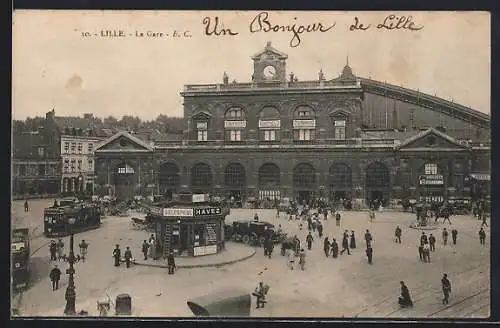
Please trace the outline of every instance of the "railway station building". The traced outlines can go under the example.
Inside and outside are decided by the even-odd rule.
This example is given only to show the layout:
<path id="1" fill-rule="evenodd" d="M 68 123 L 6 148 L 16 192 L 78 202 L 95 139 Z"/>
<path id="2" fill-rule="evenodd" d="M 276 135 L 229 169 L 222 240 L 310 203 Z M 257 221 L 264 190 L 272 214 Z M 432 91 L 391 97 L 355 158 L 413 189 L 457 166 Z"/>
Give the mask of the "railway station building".
<path id="1" fill-rule="evenodd" d="M 98 145 L 95 152 L 97 182 L 119 198 L 129 198 L 134 195 L 172 194 L 184 191 L 245 199 L 249 197 L 272 200 L 287 197 L 305 200 L 315 197 L 356 199 L 361 202 L 377 199 L 387 202 L 410 199 L 442 200 L 456 198 L 483 198 L 490 194 L 491 120 L 489 115 L 456 103 L 414 90 L 367 78 L 356 76 L 348 63 L 337 77 L 327 79 L 319 68 L 316 81 L 300 81 L 285 67 L 288 56 L 268 44 L 252 57 L 253 69 L 251 80 L 243 83 L 229 82 L 229 75 L 223 71 L 221 83 L 186 85 L 181 93 L 184 106 L 184 135 L 181 141 L 160 140 L 149 144 L 123 131 Z"/>

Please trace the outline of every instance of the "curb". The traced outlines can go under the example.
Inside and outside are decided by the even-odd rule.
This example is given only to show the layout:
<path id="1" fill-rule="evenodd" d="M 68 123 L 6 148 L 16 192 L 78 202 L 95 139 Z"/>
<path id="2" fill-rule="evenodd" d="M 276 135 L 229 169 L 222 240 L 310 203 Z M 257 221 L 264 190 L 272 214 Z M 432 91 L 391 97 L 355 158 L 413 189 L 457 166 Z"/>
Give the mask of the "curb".
<path id="1" fill-rule="evenodd" d="M 252 250 L 250 254 L 244 257 L 234 260 L 227 261 L 218 263 L 205 264 L 191 265 L 181 265 L 175 266 L 178 268 L 183 268 L 188 269 L 193 268 L 214 267 L 218 267 L 232 264 L 243 261 L 252 257 L 256 254 L 256 250 Z M 136 261 L 135 265 L 151 267 L 164 268 L 168 268 L 168 266 L 163 264 L 153 264 L 137 262 Z"/>

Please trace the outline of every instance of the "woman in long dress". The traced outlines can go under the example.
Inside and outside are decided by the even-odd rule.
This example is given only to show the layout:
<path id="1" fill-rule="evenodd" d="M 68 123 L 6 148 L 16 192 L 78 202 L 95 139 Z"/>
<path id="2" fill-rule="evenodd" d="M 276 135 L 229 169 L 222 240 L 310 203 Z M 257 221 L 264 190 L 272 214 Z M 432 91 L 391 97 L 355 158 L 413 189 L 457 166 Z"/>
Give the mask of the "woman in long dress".
<path id="1" fill-rule="evenodd" d="M 356 244 L 355 235 L 354 231 L 351 231 L 350 238 L 350 247 L 351 249 L 355 249 L 356 248 Z"/>

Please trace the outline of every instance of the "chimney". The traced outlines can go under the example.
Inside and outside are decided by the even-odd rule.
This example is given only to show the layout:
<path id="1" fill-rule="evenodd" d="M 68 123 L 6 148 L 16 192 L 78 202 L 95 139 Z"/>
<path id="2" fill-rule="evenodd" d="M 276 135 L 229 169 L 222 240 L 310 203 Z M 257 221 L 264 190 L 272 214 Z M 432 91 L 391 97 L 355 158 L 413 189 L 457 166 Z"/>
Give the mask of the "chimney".
<path id="1" fill-rule="evenodd" d="M 46 113 L 46 119 L 54 119 L 55 115 L 55 111 L 53 108 L 53 110 Z"/>

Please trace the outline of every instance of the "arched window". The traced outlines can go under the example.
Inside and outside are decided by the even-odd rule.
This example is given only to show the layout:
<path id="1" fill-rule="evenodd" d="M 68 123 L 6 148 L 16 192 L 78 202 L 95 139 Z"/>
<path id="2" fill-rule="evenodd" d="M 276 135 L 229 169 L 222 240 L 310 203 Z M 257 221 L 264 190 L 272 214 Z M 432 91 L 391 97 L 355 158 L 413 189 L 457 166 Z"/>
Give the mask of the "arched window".
<path id="1" fill-rule="evenodd" d="M 264 142 L 269 141 L 276 141 L 280 140 L 280 133 L 279 135 L 281 125 L 280 122 L 280 114 L 278 110 L 274 107 L 264 107 L 259 113 L 259 140 Z"/>
<path id="2" fill-rule="evenodd" d="M 311 107 L 307 106 L 298 106 L 295 110 L 293 115 L 294 119 L 293 121 L 294 137 L 294 141 L 309 141 L 315 139 L 315 131 L 316 127 L 315 112 Z"/>
<path id="3" fill-rule="evenodd" d="M 160 192 L 165 193 L 171 190 L 173 191 L 178 189 L 180 185 L 180 170 L 178 166 L 172 163 L 166 163 L 160 166 L 159 175 Z"/>
<path id="4" fill-rule="evenodd" d="M 296 166 L 293 173 L 293 181 L 294 187 L 298 188 L 311 189 L 315 188 L 316 181 L 315 170 L 311 164 L 303 163 Z"/>
<path id="5" fill-rule="evenodd" d="M 227 165 L 224 172 L 224 177 L 225 185 L 228 187 L 234 187 L 241 188 L 246 186 L 246 182 L 245 169 L 242 164 L 236 163 L 232 163 L 228 165 Z"/>
<path id="6" fill-rule="evenodd" d="M 208 190 L 212 185 L 212 171 L 209 165 L 204 163 L 198 163 L 192 167 L 191 174 L 191 184 L 193 189 L 203 191 Z"/>
<path id="7" fill-rule="evenodd" d="M 245 114 L 243 109 L 239 107 L 232 107 L 226 111 L 224 124 L 225 130 L 225 140 L 230 141 L 237 142 L 245 140 L 245 133 L 246 125 Z"/>

